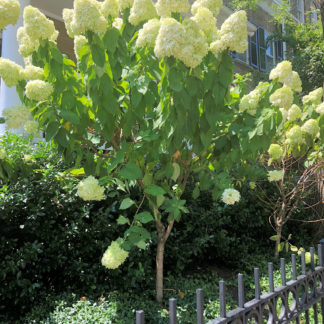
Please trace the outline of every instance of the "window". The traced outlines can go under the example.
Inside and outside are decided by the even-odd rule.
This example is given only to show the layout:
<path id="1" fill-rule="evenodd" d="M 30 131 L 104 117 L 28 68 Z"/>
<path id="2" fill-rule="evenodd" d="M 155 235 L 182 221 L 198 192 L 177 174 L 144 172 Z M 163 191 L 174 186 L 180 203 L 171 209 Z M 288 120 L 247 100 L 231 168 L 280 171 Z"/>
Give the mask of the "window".
<path id="1" fill-rule="evenodd" d="M 310 8 L 311 12 L 310 13 L 310 21 L 313 22 L 317 22 L 318 20 L 317 6 L 316 5 L 314 1 L 313 1 Z"/>
<path id="2" fill-rule="evenodd" d="M 280 41 L 276 41 L 275 43 L 275 47 L 276 51 L 275 52 L 276 56 L 275 58 L 277 63 L 283 60 L 284 58 L 283 43 Z"/>
<path id="3" fill-rule="evenodd" d="M 273 41 L 269 41 L 268 38 L 269 36 L 262 27 L 258 27 L 257 31 L 256 31 L 252 37 L 249 37 L 249 43 L 250 65 L 258 69 L 263 72 L 269 71 L 274 65 L 275 56 L 274 54 L 275 50 Z"/>
<path id="4" fill-rule="evenodd" d="M 297 17 L 296 17 L 300 22 L 304 22 L 304 0 L 297 0 L 296 7 L 297 5 Z"/>

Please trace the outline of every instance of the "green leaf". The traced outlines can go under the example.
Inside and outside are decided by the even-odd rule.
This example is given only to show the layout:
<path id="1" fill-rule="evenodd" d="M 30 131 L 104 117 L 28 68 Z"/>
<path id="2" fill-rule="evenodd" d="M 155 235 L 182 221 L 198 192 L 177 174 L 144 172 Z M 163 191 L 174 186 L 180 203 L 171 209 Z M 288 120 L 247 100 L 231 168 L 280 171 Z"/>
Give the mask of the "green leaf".
<path id="1" fill-rule="evenodd" d="M 174 68 L 171 68 L 169 72 L 168 78 L 170 87 L 173 90 L 177 92 L 181 91 L 183 87 L 182 82 L 183 76 L 182 78 L 182 73 L 180 73 L 180 71 Z"/>
<path id="2" fill-rule="evenodd" d="M 59 115 L 66 120 L 74 124 L 78 125 L 80 123 L 80 119 L 77 115 L 77 114 L 71 111 L 65 110 L 64 111 L 60 111 Z"/>
<path id="3" fill-rule="evenodd" d="M 55 138 L 59 145 L 60 145 L 65 148 L 67 148 L 69 145 L 69 139 L 67 133 L 67 132 L 64 128 L 60 128 L 55 137 Z"/>
<path id="4" fill-rule="evenodd" d="M 142 172 L 138 165 L 132 162 L 128 162 L 125 167 L 119 172 L 121 176 L 122 176 L 129 180 L 134 180 L 139 179 L 143 177 Z"/>
<path id="5" fill-rule="evenodd" d="M 103 67 L 105 63 L 105 52 L 101 47 L 96 44 L 91 44 L 91 51 L 94 63 L 101 67 Z"/>
<path id="6" fill-rule="evenodd" d="M 141 249 L 146 249 L 146 245 L 145 241 L 142 240 L 137 243 L 136 244 L 137 247 Z"/>
<path id="7" fill-rule="evenodd" d="M 80 169 L 75 169 L 70 171 L 71 174 L 75 176 L 82 175 L 86 174 L 85 173 L 84 168 L 78 168 Z"/>
<path id="8" fill-rule="evenodd" d="M 272 237 L 271 235 L 270 240 L 275 241 L 277 240 L 278 236 L 276 235 L 273 236 Z"/>
<path id="9" fill-rule="evenodd" d="M 137 220 L 144 224 L 149 223 L 147 222 L 153 221 L 153 217 L 152 216 L 149 212 L 145 211 L 143 212 L 142 212 L 136 215 L 135 218 Z"/>
<path id="10" fill-rule="evenodd" d="M 108 28 L 108 29 L 103 38 L 103 42 L 106 49 L 108 49 L 109 52 L 113 54 L 115 52 L 117 45 L 117 43 L 119 36 L 120 35 L 118 30 L 114 28 Z"/>
<path id="11" fill-rule="evenodd" d="M 130 223 L 129 219 L 121 215 L 120 215 L 118 219 L 117 218 L 117 223 L 118 225 L 122 225 L 126 224 L 130 225 Z"/>
<path id="12" fill-rule="evenodd" d="M 49 123 L 45 132 L 45 137 L 46 141 L 50 141 L 57 133 L 59 129 L 60 125 L 57 121 Z"/>
<path id="13" fill-rule="evenodd" d="M 129 198 L 125 198 L 121 203 L 120 208 L 122 210 L 128 209 L 130 207 L 135 204 L 135 202 Z"/>
<path id="14" fill-rule="evenodd" d="M 156 197 L 156 201 L 157 205 L 158 208 L 162 205 L 165 200 L 165 197 L 162 195 L 160 195 Z"/>
<path id="15" fill-rule="evenodd" d="M 172 180 L 176 182 L 176 181 L 178 178 L 180 174 L 180 168 L 179 164 L 175 163 L 172 164 L 173 168 L 173 174 L 171 178 Z"/>
<path id="16" fill-rule="evenodd" d="M 285 245 L 285 242 L 281 242 L 278 246 L 278 252 L 280 252 L 284 249 Z"/>
<path id="17" fill-rule="evenodd" d="M 290 248 L 292 252 L 298 252 L 298 248 L 295 246 L 291 246 Z"/>
<path id="18" fill-rule="evenodd" d="M 149 77 L 145 75 L 141 75 L 141 76 L 137 78 L 136 83 L 136 87 L 138 92 L 144 95 L 145 95 L 148 89 L 148 86 L 150 82 L 150 78 Z"/>
<path id="19" fill-rule="evenodd" d="M 146 188 L 145 188 L 144 192 L 150 195 L 155 196 L 160 196 L 164 194 L 165 194 L 165 190 L 162 188 L 156 185 L 152 185 L 150 186 Z"/>
<path id="20" fill-rule="evenodd" d="M 196 186 L 193 191 L 192 194 L 193 199 L 197 199 L 199 197 L 200 193 L 200 191 L 198 187 Z"/>

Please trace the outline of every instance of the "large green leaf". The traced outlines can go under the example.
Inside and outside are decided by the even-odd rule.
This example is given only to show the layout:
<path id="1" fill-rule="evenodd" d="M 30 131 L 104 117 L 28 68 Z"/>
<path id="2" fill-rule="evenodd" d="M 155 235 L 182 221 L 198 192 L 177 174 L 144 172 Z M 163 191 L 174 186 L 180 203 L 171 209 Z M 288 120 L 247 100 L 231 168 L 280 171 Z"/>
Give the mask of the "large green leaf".
<path id="1" fill-rule="evenodd" d="M 135 204 L 135 202 L 129 198 L 125 198 L 121 203 L 120 205 L 120 209 L 123 210 L 127 209 L 133 205 Z"/>
<path id="2" fill-rule="evenodd" d="M 57 121 L 49 123 L 46 129 L 45 133 L 45 137 L 46 141 L 49 141 L 54 138 L 58 131 L 60 127 L 60 125 Z"/>
<path id="3" fill-rule="evenodd" d="M 80 119 L 76 113 L 72 111 L 64 110 L 62 111 L 58 114 L 66 120 L 74 124 L 78 125 L 80 123 Z"/>
<path id="4" fill-rule="evenodd" d="M 165 194 L 165 190 L 162 188 L 156 185 L 152 185 L 150 186 L 146 188 L 145 188 L 144 192 L 150 195 L 155 196 L 160 196 L 164 194 Z"/>
<path id="5" fill-rule="evenodd" d="M 143 177 L 142 172 L 138 165 L 132 162 L 128 162 L 124 168 L 119 172 L 121 176 L 122 176 L 129 180 L 133 180 L 140 179 Z"/>
<path id="6" fill-rule="evenodd" d="M 153 217 L 152 216 L 149 212 L 145 211 L 143 212 L 142 212 L 136 215 L 135 218 L 137 220 L 144 224 L 149 223 L 147 222 L 153 221 Z"/>

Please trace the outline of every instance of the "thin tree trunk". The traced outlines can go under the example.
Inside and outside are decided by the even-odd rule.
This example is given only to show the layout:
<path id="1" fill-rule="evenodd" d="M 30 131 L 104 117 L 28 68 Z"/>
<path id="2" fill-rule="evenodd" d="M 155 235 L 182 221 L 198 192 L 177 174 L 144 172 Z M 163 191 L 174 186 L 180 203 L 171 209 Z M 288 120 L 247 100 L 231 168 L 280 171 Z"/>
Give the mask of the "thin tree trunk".
<path id="1" fill-rule="evenodd" d="M 277 259 L 279 256 L 279 246 L 281 242 L 282 228 L 282 226 L 277 225 L 276 228 L 276 234 L 277 236 L 275 250 L 275 258 Z"/>
<path id="2" fill-rule="evenodd" d="M 157 247 L 156 262 L 156 300 L 160 303 L 162 302 L 163 298 L 163 267 L 164 253 L 165 243 L 164 239 L 159 239 Z"/>

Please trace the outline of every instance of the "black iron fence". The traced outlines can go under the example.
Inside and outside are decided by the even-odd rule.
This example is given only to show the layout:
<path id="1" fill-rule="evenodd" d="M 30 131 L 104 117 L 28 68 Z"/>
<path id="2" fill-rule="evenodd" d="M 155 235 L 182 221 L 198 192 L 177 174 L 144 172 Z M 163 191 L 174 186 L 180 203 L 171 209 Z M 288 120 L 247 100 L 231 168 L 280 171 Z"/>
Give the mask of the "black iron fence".
<path id="1" fill-rule="evenodd" d="M 210 321 L 206 324 L 244 324 L 248 323 L 265 324 L 283 324 L 291 322 L 295 322 L 296 324 L 309 323 L 319 324 L 319 317 L 321 324 L 324 324 L 324 238 L 318 245 L 318 260 L 319 266 L 316 266 L 315 253 L 314 248 L 310 248 L 310 271 L 306 272 L 305 250 L 301 254 L 301 275 L 297 276 L 296 255 L 292 253 L 292 280 L 286 282 L 286 267 L 284 258 L 280 258 L 281 274 L 281 287 L 274 287 L 273 264 L 268 262 L 269 292 L 261 295 L 260 287 L 259 268 L 254 268 L 255 298 L 245 303 L 244 282 L 243 274 L 238 274 L 238 308 L 226 313 L 226 289 L 224 280 L 219 282 L 220 317 Z M 204 324 L 203 290 L 197 289 L 196 294 L 197 320 L 196 324 Z M 177 300 L 173 298 L 169 300 L 169 324 L 177 324 Z M 144 311 L 136 311 L 136 324 L 145 324 Z M 310 310 L 313 308 L 311 322 L 310 319 Z"/>

